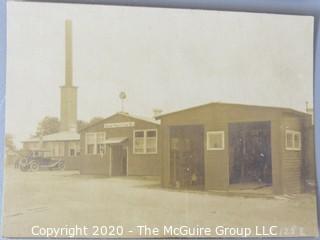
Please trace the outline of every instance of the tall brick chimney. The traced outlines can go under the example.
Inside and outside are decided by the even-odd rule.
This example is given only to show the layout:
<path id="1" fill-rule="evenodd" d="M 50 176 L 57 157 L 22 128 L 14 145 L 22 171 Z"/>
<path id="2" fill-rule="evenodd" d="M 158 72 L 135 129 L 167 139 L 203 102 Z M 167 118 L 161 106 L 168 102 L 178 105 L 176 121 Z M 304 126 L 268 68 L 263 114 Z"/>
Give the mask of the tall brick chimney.
<path id="1" fill-rule="evenodd" d="M 76 131 L 77 125 L 77 87 L 73 86 L 73 74 L 72 51 L 72 20 L 66 20 L 65 23 L 65 85 L 61 87 L 61 97 L 60 120 L 60 131 Z"/>

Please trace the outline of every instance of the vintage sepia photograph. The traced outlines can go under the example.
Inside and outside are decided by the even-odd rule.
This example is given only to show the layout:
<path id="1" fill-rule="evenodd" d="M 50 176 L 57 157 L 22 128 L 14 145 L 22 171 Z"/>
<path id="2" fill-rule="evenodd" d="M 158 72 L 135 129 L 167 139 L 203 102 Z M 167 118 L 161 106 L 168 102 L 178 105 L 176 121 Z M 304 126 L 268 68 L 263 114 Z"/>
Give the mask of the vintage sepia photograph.
<path id="1" fill-rule="evenodd" d="M 5 153 L 2 238 L 161 238 L 294 237 L 318 237 L 313 107 L 314 39 L 314 18 L 310 16 L 164 8 L 28 2 L 7 2 L 7 51 Z"/>

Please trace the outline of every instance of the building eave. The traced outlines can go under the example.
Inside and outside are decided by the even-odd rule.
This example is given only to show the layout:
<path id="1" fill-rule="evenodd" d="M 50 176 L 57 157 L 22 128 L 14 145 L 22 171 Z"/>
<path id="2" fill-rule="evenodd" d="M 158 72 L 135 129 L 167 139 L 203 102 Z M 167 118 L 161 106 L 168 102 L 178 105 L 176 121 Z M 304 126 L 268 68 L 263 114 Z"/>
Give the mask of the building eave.
<path id="1" fill-rule="evenodd" d="M 115 117 L 113 116 L 119 115 L 131 118 L 137 120 L 146 122 L 158 125 L 160 125 L 160 122 L 156 120 L 149 119 L 142 117 L 134 115 L 127 113 L 122 112 L 118 112 L 114 114 L 101 120 L 96 122 L 96 123 L 91 124 L 79 130 L 79 132 L 82 132 L 94 126 L 98 125 L 102 123 L 110 118 Z"/>
<path id="2" fill-rule="evenodd" d="M 204 107 L 211 105 L 218 105 L 235 106 L 253 108 L 261 108 L 270 109 L 274 110 L 279 111 L 290 113 L 303 117 L 311 116 L 311 114 L 309 113 L 303 112 L 289 108 L 282 107 L 268 106 L 256 105 L 242 104 L 236 103 L 216 102 L 212 102 L 204 104 L 195 106 L 188 108 L 183 109 L 175 111 L 162 114 L 155 117 L 155 119 L 160 120 L 162 119 L 160 118 L 166 117 L 170 115 L 177 114 L 183 112 L 192 110 Z"/>

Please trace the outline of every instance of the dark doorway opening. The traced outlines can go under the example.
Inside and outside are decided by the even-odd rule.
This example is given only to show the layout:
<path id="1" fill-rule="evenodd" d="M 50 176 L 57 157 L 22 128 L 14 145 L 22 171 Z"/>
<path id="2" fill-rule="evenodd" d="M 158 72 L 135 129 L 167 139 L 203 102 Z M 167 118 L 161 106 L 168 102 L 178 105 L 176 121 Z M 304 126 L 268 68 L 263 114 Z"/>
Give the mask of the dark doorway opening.
<path id="1" fill-rule="evenodd" d="M 253 186 L 263 186 L 272 184 L 272 170 L 271 147 L 271 126 L 270 122 L 251 122 L 249 123 L 233 123 L 229 124 L 229 150 L 230 160 L 229 168 L 230 176 L 229 180 L 230 184 L 247 184 Z"/>
<path id="2" fill-rule="evenodd" d="M 189 126 L 176 126 L 170 127 L 170 182 L 172 186 L 179 188 L 185 188 L 202 189 L 204 185 L 204 131 L 202 126 L 196 125 Z"/>
<path id="3" fill-rule="evenodd" d="M 125 145 L 117 144 L 111 146 L 112 150 L 111 160 L 112 162 L 112 176 L 127 176 L 127 162 L 128 160 L 127 148 Z"/>

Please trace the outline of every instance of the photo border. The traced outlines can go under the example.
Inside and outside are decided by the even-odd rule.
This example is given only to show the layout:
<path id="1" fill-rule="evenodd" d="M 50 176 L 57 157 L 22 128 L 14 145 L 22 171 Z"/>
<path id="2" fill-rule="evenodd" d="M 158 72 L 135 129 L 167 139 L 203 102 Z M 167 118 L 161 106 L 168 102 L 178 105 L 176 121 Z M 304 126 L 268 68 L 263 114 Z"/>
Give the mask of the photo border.
<path id="1" fill-rule="evenodd" d="M 317 192 L 317 208 L 318 228 L 319 230 L 320 214 L 319 208 L 320 200 L 320 184 L 319 180 L 320 172 L 320 63 L 320 43 L 319 34 L 320 28 L 319 24 L 320 12 L 320 0 L 264 0 L 266 1 L 258 0 L 180 0 L 92 0 L 68 0 L 64 1 L 56 0 L 39 1 L 35 0 L 31 1 L 20 1 L 23 2 L 38 2 L 67 3 L 94 4 L 106 5 L 129 6 L 151 7 L 168 8 L 197 9 L 227 11 L 233 11 L 280 14 L 314 16 L 314 97 L 313 101 L 315 134 L 315 149 Z M 5 128 L 5 94 L 6 58 L 6 0 L 0 0 L 0 100 L 0 165 L 0 183 L 3 183 Z M 0 184 L 0 214 L 2 214 L 3 202 L 2 194 L 4 189 L 2 184 Z M 2 232 L 2 217 L 0 218 L 1 234 Z"/>

